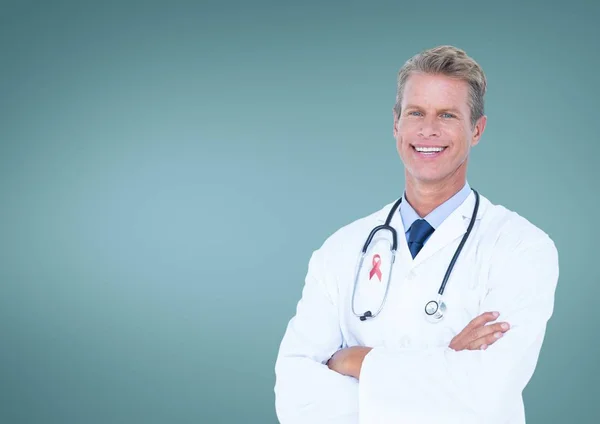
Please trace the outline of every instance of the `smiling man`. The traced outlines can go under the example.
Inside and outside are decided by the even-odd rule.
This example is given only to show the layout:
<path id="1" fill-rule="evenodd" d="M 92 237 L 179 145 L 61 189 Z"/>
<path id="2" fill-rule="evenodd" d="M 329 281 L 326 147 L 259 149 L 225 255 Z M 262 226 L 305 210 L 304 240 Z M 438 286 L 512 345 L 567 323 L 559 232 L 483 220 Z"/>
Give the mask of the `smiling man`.
<path id="1" fill-rule="evenodd" d="M 423 423 L 439 420 L 445 423 L 487 423 L 524 424 L 525 414 L 522 393 L 536 367 L 548 320 L 552 315 L 558 275 L 558 256 L 554 243 L 546 233 L 515 212 L 494 203 L 470 187 L 466 176 L 471 148 L 479 143 L 485 129 L 484 98 L 487 83 L 482 68 L 462 50 L 451 46 L 441 46 L 420 53 L 407 61 L 399 72 L 397 98 L 393 111 L 393 135 L 405 172 L 405 188 L 400 199 L 335 231 L 311 257 L 301 299 L 283 337 L 276 363 L 276 412 L 281 423 Z"/>

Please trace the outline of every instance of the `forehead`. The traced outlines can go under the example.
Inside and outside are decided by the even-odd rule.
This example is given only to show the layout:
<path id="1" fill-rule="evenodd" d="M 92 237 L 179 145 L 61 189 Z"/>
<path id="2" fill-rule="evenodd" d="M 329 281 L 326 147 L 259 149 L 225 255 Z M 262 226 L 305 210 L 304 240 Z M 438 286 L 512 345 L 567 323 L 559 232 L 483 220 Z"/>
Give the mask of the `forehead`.
<path id="1" fill-rule="evenodd" d="M 469 84 L 464 80 L 443 75 L 435 75 L 419 73 L 412 73 L 407 80 L 404 88 L 402 104 L 415 104 L 425 106 L 441 106 L 459 108 L 469 108 Z"/>

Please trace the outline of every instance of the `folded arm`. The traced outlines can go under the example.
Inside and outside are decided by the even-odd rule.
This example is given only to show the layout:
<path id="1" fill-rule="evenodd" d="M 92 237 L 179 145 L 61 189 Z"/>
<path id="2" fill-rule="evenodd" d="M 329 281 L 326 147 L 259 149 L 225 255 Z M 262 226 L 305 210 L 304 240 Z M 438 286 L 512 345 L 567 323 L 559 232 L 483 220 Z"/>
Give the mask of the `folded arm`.
<path id="1" fill-rule="evenodd" d="M 337 292 L 332 283 L 336 278 L 327 272 L 321 250 L 317 250 L 311 257 L 301 299 L 298 303 L 295 316 L 289 322 L 279 349 L 275 367 L 276 378 L 275 391 L 275 402 L 277 417 L 282 424 L 301 423 L 315 423 L 354 424 L 358 423 L 358 381 L 353 377 L 342 375 L 329 369 L 326 364 L 331 355 L 342 347 L 342 338 L 336 304 Z"/>
<path id="2" fill-rule="evenodd" d="M 359 403 L 362 417 L 376 416 L 386 409 L 393 415 L 393 411 L 406 414 L 412 409 L 416 414 L 442 410 L 444 404 L 455 411 L 477 417 L 481 420 L 501 416 L 505 407 L 518 399 L 534 372 L 544 337 L 547 323 L 553 312 L 554 295 L 558 277 L 558 257 L 554 244 L 548 237 L 531 245 L 516 247 L 501 263 L 493 264 L 489 277 L 488 293 L 481 307 L 484 311 L 500 310 L 500 318 L 510 323 L 512 329 L 486 350 L 471 350 L 455 351 L 450 348 L 434 348 L 427 350 L 390 350 L 378 347 L 368 351 L 359 369 Z"/>

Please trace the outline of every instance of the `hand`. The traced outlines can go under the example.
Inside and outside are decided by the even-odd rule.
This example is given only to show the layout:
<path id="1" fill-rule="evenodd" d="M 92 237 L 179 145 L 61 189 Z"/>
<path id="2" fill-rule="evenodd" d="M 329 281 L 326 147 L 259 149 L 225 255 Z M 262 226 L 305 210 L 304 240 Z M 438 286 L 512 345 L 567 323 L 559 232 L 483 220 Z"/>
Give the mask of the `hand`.
<path id="1" fill-rule="evenodd" d="M 328 361 L 327 364 L 328 368 L 340 374 L 354 377 L 358 379 L 360 375 L 360 372 L 364 358 L 372 348 L 363 346 L 354 346 L 338 350 Z"/>
<path id="2" fill-rule="evenodd" d="M 453 350 L 458 351 L 466 349 L 471 350 L 485 349 L 503 336 L 504 333 L 509 330 L 510 326 L 507 322 L 502 322 L 486 325 L 486 323 L 493 321 L 500 315 L 496 312 L 486 312 L 473 319 L 460 333 L 453 338 L 449 346 Z"/>

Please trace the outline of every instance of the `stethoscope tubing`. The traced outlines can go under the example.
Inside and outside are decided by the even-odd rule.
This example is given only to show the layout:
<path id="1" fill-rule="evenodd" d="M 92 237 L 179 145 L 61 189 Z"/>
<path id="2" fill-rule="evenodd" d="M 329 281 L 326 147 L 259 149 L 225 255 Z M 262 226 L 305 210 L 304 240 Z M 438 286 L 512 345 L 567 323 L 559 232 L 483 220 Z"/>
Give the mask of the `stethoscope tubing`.
<path id="1" fill-rule="evenodd" d="M 393 205 L 388 215 L 384 224 L 374 227 L 371 231 L 365 242 L 361 251 L 358 268 L 355 275 L 351 304 L 353 314 L 363 322 L 368 318 L 373 318 L 379 315 L 383 308 L 387 299 L 398 243 L 396 230 L 390 224 L 393 216 L 396 212 L 402 201 L 402 196 Z M 390 267 L 386 284 L 386 288 L 383 299 L 374 315 L 370 310 L 362 314 L 357 314 L 354 307 L 356 291 L 360 274 L 367 250 L 377 232 L 383 230 L 391 231 L 392 237 L 391 256 Z M 453 256 L 450 262 L 438 291 L 438 296 L 437 300 L 428 301 L 425 306 L 425 314 L 435 322 L 442 320 L 446 307 L 442 299 L 446 285 L 461 252 L 472 231 L 477 215 L 480 201 L 479 194 L 476 190 L 472 189 L 476 197 L 476 201 L 468 228 Z M 431 303 L 435 304 L 435 310 L 429 312 L 428 307 Z"/>

